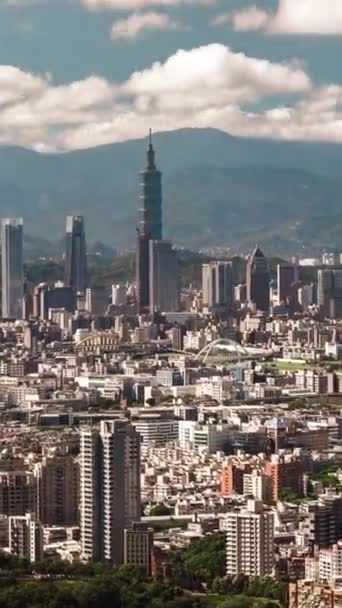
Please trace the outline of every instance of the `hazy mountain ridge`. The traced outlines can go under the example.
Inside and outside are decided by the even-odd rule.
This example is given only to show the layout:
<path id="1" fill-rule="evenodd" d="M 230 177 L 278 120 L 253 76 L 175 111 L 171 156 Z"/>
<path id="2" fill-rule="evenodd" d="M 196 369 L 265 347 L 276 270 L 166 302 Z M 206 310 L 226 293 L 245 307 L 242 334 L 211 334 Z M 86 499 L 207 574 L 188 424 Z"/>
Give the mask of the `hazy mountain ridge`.
<path id="1" fill-rule="evenodd" d="M 326 144 L 304 144 L 235 138 L 215 130 L 186 130 L 154 135 L 158 166 L 163 170 L 163 203 L 165 234 L 181 244 L 193 247 L 216 245 L 232 245 L 236 251 L 246 250 L 257 241 L 277 253 L 301 250 L 302 246 L 333 247 L 342 248 L 342 208 L 340 202 L 342 183 L 340 172 L 342 146 Z M 145 164 L 146 140 L 138 140 L 59 155 L 40 155 L 32 151 L 11 147 L 0 147 L 0 215 L 23 215 L 27 234 L 54 242 L 63 235 L 65 214 L 81 212 L 86 216 L 88 241 L 102 241 L 120 249 L 128 249 L 134 245 L 139 191 L 138 173 Z"/>

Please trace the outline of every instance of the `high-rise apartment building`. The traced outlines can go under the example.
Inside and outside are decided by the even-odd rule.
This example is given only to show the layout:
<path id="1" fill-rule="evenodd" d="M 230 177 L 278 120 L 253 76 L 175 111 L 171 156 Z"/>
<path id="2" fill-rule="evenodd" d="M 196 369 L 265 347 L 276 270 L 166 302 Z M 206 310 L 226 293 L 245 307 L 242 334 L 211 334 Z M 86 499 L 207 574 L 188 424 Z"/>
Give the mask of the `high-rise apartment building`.
<path id="1" fill-rule="evenodd" d="M 82 429 L 80 445 L 80 518 L 82 555 L 84 559 L 107 561 L 114 564 L 124 563 L 124 530 L 140 519 L 141 509 L 140 486 L 140 437 L 134 428 L 125 420 L 102 421 L 100 429 L 92 428 Z"/>
<path id="2" fill-rule="evenodd" d="M 225 496 L 229 496 L 235 494 L 243 494 L 243 485 L 244 475 L 250 472 L 250 466 L 246 463 L 241 462 L 236 464 L 229 464 L 222 469 L 221 480 L 221 495 Z"/>
<path id="3" fill-rule="evenodd" d="M 21 319 L 23 315 L 23 297 L 24 293 L 23 286 L 24 281 L 23 272 L 23 220 L 20 218 L 4 218 L 1 223 L 1 242 L 2 264 L 2 318 L 8 318 Z"/>
<path id="4" fill-rule="evenodd" d="M 304 503 L 302 508 L 303 520 L 301 527 L 303 533 L 307 541 L 311 546 L 324 547 L 328 547 L 338 542 L 342 536 L 342 496 L 329 491 L 325 494 L 320 496 L 318 500 Z"/>
<path id="5" fill-rule="evenodd" d="M 42 524 L 49 525 L 70 526 L 77 525 L 79 520 L 79 467 L 72 455 L 61 455 L 57 454 L 44 457 L 42 461 L 36 465 L 35 472 L 38 488 L 38 506 L 37 510 Z"/>
<path id="6" fill-rule="evenodd" d="M 202 265 L 202 282 L 203 306 L 210 308 L 220 307 L 224 307 L 228 309 L 231 307 L 233 298 L 233 279 L 232 266 L 230 262 L 222 261 L 218 261 Z"/>
<path id="7" fill-rule="evenodd" d="M 264 471 L 266 475 L 271 477 L 273 486 L 273 498 L 275 502 L 280 499 L 283 492 L 289 491 L 298 496 L 303 496 L 303 478 L 304 468 L 302 456 L 296 456 L 291 453 L 289 454 L 276 454 L 271 456 L 271 460 L 265 464 Z"/>
<path id="8" fill-rule="evenodd" d="M 9 517 L 9 552 L 16 557 L 27 560 L 32 563 L 34 562 L 41 561 L 43 557 L 43 530 L 41 524 L 36 518 L 35 514 L 31 513 L 27 513 L 22 516 L 13 516 Z"/>
<path id="9" fill-rule="evenodd" d="M 226 551 L 227 567 L 226 572 L 227 576 L 237 576 L 241 574 L 248 576 L 253 576 L 264 577 L 272 575 L 274 560 L 274 517 L 272 512 L 263 508 L 262 502 L 249 500 L 247 503 L 247 508 L 240 511 L 229 512 L 225 517 L 226 543 Z"/>
<path id="10" fill-rule="evenodd" d="M 155 162 L 155 155 L 150 131 L 149 144 L 147 154 L 147 163 L 145 169 L 140 172 L 140 183 L 141 191 L 140 195 L 139 216 L 137 232 L 136 271 L 136 282 L 138 307 L 140 311 L 145 311 L 149 309 L 150 305 L 150 287 L 149 256 L 150 252 L 149 241 L 152 240 L 162 241 L 162 174 L 157 168 Z"/>
<path id="11" fill-rule="evenodd" d="M 270 296 L 269 295 L 269 284 L 270 280 L 267 260 L 259 247 L 256 247 L 249 259 L 247 263 L 246 277 L 247 291 L 247 299 L 248 303 L 254 306 L 258 310 L 265 312 L 269 311 Z"/>
<path id="12" fill-rule="evenodd" d="M 179 308 L 178 264 L 176 251 L 173 248 L 171 243 L 167 241 L 163 241 L 149 240 L 149 291 L 150 311 L 152 315 L 155 311 L 166 312 L 176 312 Z"/>
<path id="13" fill-rule="evenodd" d="M 65 277 L 64 281 L 66 286 L 72 288 L 76 292 L 84 292 L 87 286 L 87 269 L 86 248 L 86 244 L 84 226 L 84 220 L 83 216 L 67 216 L 66 221 L 66 240 L 65 263 Z"/>

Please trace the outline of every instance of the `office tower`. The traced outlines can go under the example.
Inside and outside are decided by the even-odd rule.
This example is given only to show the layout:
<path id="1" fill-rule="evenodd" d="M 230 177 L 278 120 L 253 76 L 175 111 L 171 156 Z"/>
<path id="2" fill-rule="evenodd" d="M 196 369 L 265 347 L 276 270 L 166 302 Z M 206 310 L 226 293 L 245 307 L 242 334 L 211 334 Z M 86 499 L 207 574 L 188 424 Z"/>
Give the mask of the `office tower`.
<path id="1" fill-rule="evenodd" d="M 266 577 L 272 575 L 274 560 L 274 520 L 273 513 L 264 509 L 261 501 L 248 500 L 247 503 L 247 508 L 237 512 L 230 512 L 225 516 L 226 544 L 226 551 L 227 567 L 226 572 L 227 576 L 237 576 L 241 574 L 248 576 Z"/>
<path id="2" fill-rule="evenodd" d="M 202 265 L 202 282 L 203 306 L 210 308 L 221 307 L 230 308 L 232 304 L 233 294 L 233 284 L 232 267 L 230 262 L 218 261 Z"/>
<path id="3" fill-rule="evenodd" d="M 23 516 L 13 516 L 9 517 L 9 550 L 10 554 L 22 559 L 28 560 L 30 563 L 41 561 L 43 557 L 43 530 L 41 524 L 33 513 L 27 513 Z"/>
<path id="4" fill-rule="evenodd" d="M 20 218 L 8 218 L 2 219 L 1 240 L 2 264 L 2 317 L 7 318 L 22 319 L 22 310 L 24 290 L 23 271 L 23 220 Z"/>
<path id="5" fill-rule="evenodd" d="M 82 555 L 84 559 L 93 560 L 103 560 L 115 564 L 124 563 L 124 529 L 132 526 L 133 522 L 140 520 L 141 509 L 140 486 L 140 437 L 134 428 L 125 420 L 102 421 L 99 429 L 89 428 L 81 430 L 80 451 L 80 495 L 81 537 Z"/>
<path id="6" fill-rule="evenodd" d="M 163 241 L 149 240 L 149 275 L 150 311 L 152 315 L 155 311 L 166 312 L 164 311 L 173 312 L 179 309 L 178 263 L 176 251 L 172 248 L 172 244 L 167 241 Z"/>
<path id="7" fill-rule="evenodd" d="M 247 299 L 248 303 L 255 306 L 258 311 L 269 312 L 269 273 L 267 260 L 261 250 L 257 246 L 247 262 L 246 278 L 247 290 Z"/>
<path id="8" fill-rule="evenodd" d="M 317 302 L 322 315 L 332 318 L 342 318 L 342 270 L 331 270 L 325 269 L 318 272 Z"/>
<path id="9" fill-rule="evenodd" d="M 72 526 L 78 524 L 79 516 L 78 512 L 79 490 L 79 466 L 71 455 L 65 455 L 53 454 L 43 458 L 42 462 L 36 464 L 35 473 L 37 479 L 38 491 L 38 507 L 37 509 L 41 523 L 45 525 Z"/>
<path id="10" fill-rule="evenodd" d="M 138 307 L 139 311 L 147 311 L 150 305 L 149 288 L 150 284 L 149 261 L 149 240 L 162 240 L 162 173 L 156 168 L 155 159 L 155 155 L 150 130 L 150 136 L 147 154 L 147 163 L 145 169 L 140 172 L 140 184 L 141 188 L 139 214 L 137 233 L 136 268 L 136 283 Z"/>
<path id="11" fill-rule="evenodd" d="M 87 284 L 87 271 L 86 248 L 86 244 L 84 228 L 84 220 L 83 216 L 67 216 L 66 221 L 66 240 L 65 263 L 65 285 L 72 288 L 76 293 L 85 291 Z"/>
<path id="12" fill-rule="evenodd" d="M 143 523 L 138 522 L 132 524 L 132 527 L 124 530 L 124 563 L 144 570 L 147 576 L 151 576 L 152 572 L 152 567 L 153 545 L 154 535 L 153 530 Z"/>
<path id="13" fill-rule="evenodd" d="M 295 267 L 291 264 L 277 264 L 277 275 L 278 297 L 278 304 L 285 302 L 292 298 L 296 295 L 295 288 L 295 275 L 296 277 Z"/>
<path id="14" fill-rule="evenodd" d="M 64 309 L 69 312 L 74 312 L 76 305 L 75 290 L 71 287 L 67 287 L 62 283 L 58 282 L 50 289 L 44 284 L 38 287 L 40 298 L 39 315 L 41 319 L 49 319 L 49 309 Z"/>
<path id="15" fill-rule="evenodd" d="M 109 303 L 109 297 L 108 292 L 106 288 L 96 288 L 87 288 L 85 294 L 85 309 L 89 312 L 94 315 L 101 316 L 105 315 L 107 311 Z"/>

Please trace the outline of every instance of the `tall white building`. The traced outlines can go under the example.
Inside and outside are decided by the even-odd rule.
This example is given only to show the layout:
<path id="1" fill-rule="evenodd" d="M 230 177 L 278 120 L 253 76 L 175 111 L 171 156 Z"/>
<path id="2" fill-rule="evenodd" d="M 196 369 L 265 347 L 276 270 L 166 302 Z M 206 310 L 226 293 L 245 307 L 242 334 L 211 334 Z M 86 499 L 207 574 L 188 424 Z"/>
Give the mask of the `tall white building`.
<path id="1" fill-rule="evenodd" d="M 33 513 L 28 513 L 23 516 L 13 516 L 9 517 L 9 550 L 12 555 L 33 562 L 40 561 L 43 557 L 43 530 L 41 525 Z"/>
<path id="2" fill-rule="evenodd" d="M 264 509 L 261 501 L 256 501 L 252 500 L 247 502 L 247 508 L 237 512 L 231 512 L 227 514 L 225 518 L 226 540 L 227 576 L 235 576 L 242 574 L 249 576 L 254 576 L 263 577 L 272 575 L 274 562 L 274 518 L 273 513 Z"/>
<path id="3" fill-rule="evenodd" d="M 81 430 L 80 451 L 80 517 L 82 558 L 97 561 L 107 561 L 114 564 L 124 563 L 124 529 L 130 527 L 132 523 L 140 520 L 141 510 L 140 483 L 140 436 L 127 420 L 101 421 L 100 429 L 89 428 Z"/>
<path id="4" fill-rule="evenodd" d="M 172 248 L 172 244 L 167 241 L 161 241 L 151 240 L 149 243 L 149 280 L 150 302 L 150 311 L 152 315 L 157 310 L 161 312 L 170 311 L 177 311 L 179 307 L 178 263 L 176 251 Z"/>
<path id="5" fill-rule="evenodd" d="M 2 220 L 1 225 L 1 243 L 2 265 L 2 318 L 8 318 L 21 319 L 23 311 L 23 286 L 24 282 L 23 273 L 23 220 L 20 218 L 7 218 Z"/>
<path id="6" fill-rule="evenodd" d="M 202 265 L 202 282 L 203 306 L 210 308 L 219 307 L 229 307 L 232 305 L 233 295 L 233 290 L 232 267 L 230 262 L 222 261 L 217 261 Z"/>

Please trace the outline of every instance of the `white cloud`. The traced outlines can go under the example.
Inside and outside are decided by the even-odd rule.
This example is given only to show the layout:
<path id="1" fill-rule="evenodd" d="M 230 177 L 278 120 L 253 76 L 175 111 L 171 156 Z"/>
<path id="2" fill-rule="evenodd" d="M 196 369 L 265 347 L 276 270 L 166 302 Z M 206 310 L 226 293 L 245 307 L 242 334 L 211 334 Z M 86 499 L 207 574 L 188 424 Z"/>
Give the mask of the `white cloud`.
<path id="1" fill-rule="evenodd" d="M 263 30 L 273 34 L 329 35 L 336 35 L 342 33 L 342 0 L 279 0 L 278 10 L 275 12 L 261 10 L 254 6 L 241 11 L 234 12 L 231 17 L 235 29 L 240 31 L 255 30 Z"/>
<path id="2" fill-rule="evenodd" d="M 234 28 L 238 31 L 253 31 L 259 30 L 265 27 L 268 27 L 271 17 L 268 12 L 258 9 L 255 5 L 244 10 L 233 13 L 233 16 L 227 15 L 228 19 L 233 22 Z"/>
<path id="3" fill-rule="evenodd" d="M 143 136 L 150 125 L 157 131 L 189 127 L 214 127 L 236 135 L 296 140 L 342 141 L 342 86 L 333 85 L 315 89 L 304 69 L 297 63 L 281 64 L 246 56 L 217 43 L 186 51 L 180 50 L 162 63 L 155 63 L 149 68 L 135 73 L 124 83 L 113 83 L 94 75 L 84 80 L 56 87 L 48 76 L 32 75 L 12 66 L 0 66 L 0 143 L 23 145 L 41 151 L 79 149 Z M 271 98 L 291 94 L 300 100 L 289 107 L 271 103 Z M 252 103 L 267 99 L 267 111 L 251 111 Z"/>
<path id="4" fill-rule="evenodd" d="M 145 31 L 165 31 L 175 29 L 180 25 L 165 13 L 149 12 L 141 14 L 139 13 L 134 13 L 127 18 L 118 20 L 113 23 L 111 31 L 111 36 L 113 40 L 122 39 L 133 39 L 137 37 Z"/>
<path id="5" fill-rule="evenodd" d="M 199 4 L 206 5 L 215 3 L 217 0 L 81 0 L 83 5 L 90 10 L 98 10 L 131 11 L 154 7 L 170 7 L 182 4 Z"/>

